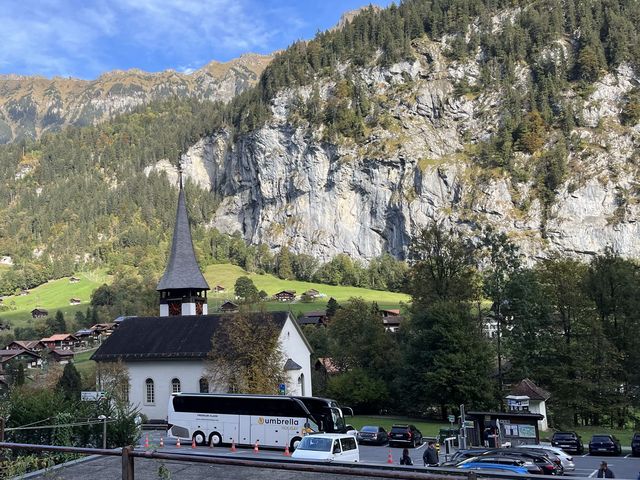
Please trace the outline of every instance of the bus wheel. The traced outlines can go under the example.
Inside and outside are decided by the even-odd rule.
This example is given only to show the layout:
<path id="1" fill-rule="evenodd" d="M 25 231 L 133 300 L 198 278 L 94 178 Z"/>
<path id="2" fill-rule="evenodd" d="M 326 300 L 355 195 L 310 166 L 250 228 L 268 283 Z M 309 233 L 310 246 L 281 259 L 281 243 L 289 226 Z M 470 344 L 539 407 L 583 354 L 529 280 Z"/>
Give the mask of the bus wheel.
<path id="1" fill-rule="evenodd" d="M 215 446 L 220 446 L 222 443 L 222 438 L 220 434 L 216 432 L 215 432 L 210 435 L 209 440 L 209 444 Z"/>
<path id="2" fill-rule="evenodd" d="M 297 448 L 301 440 L 302 440 L 301 437 L 295 437 L 291 439 L 290 444 L 290 450 L 293 451 Z"/>
<path id="3" fill-rule="evenodd" d="M 196 445 L 202 446 L 206 446 L 206 437 L 204 433 L 200 431 L 196 431 L 191 438 L 195 441 Z"/>

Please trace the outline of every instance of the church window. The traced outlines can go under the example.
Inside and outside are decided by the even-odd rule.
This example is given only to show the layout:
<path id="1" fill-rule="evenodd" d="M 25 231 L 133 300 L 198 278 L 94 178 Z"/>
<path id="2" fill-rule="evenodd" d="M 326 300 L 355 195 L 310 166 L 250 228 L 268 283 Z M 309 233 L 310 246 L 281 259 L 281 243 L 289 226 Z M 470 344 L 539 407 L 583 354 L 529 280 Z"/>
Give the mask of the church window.
<path id="1" fill-rule="evenodd" d="M 171 381 L 172 393 L 180 393 L 181 391 L 181 384 L 179 379 L 175 378 L 174 377 Z"/>
<path id="2" fill-rule="evenodd" d="M 200 379 L 199 384 L 199 389 L 200 393 L 209 393 L 209 383 L 207 379 L 203 377 L 203 378 Z"/>
<path id="3" fill-rule="evenodd" d="M 202 315 L 203 313 L 203 305 L 201 302 L 197 302 L 199 303 L 196 303 L 196 315 Z"/>
<path id="4" fill-rule="evenodd" d="M 145 393 L 146 393 L 145 397 L 147 405 L 148 404 L 154 404 L 155 402 L 155 395 L 154 382 L 152 379 L 148 378 L 145 382 L 145 386 L 146 388 Z"/>

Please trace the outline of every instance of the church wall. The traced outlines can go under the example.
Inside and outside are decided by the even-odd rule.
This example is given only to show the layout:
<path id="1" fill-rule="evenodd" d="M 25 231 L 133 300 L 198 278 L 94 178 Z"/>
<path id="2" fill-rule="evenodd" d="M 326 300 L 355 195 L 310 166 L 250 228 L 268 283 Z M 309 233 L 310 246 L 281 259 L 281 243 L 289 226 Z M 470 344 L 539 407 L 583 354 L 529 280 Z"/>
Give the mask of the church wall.
<path id="1" fill-rule="evenodd" d="M 287 372 L 288 377 L 287 393 L 293 395 L 299 395 L 312 396 L 311 371 L 311 362 L 310 357 L 311 353 L 293 322 L 295 321 L 290 315 L 282 328 L 279 338 L 282 350 L 285 356 L 284 361 L 290 358 L 299 365 L 302 366 L 302 370 L 294 370 Z M 304 386 L 299 385 L 298 379 L 302 373 Z"/>
<path id="2" fill-rule="evenodd" d="M 199 393 L 199 381 L 204 372 L 204 362 L 200 360 L 186 361 L 159 360 L 153 361 L 127 362 L 130 378 L 129 401 L 131 405 L 139 408 L 141 413 L 145 415 L 151 420 L 166 420 L 168 402 L 172 389 L 171 382 L 173 378 L 178 378 L 181 383 L 181 392 Z M 146 403 L 146 378 L 150 378 L 154 381 L 155 393 L 155 402 L 151 404 Z"/>

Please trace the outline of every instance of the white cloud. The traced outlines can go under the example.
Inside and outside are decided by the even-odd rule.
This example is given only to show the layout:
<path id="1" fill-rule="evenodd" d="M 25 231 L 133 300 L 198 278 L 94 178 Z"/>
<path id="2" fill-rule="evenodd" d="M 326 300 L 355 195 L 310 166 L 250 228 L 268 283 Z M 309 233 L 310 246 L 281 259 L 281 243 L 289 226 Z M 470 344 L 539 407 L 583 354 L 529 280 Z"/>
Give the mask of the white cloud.
<path id="1" fill-rule="evenodd" d="M 214 59 L 223 60 L 251 51 L 264 52 L 283 47 L 274 40 L 283 32 L 299 31 L 304 24 L 293 11 L 269 6 L 269 1 L 251 0 L 17 0 L 3 3 L 0 13 L 3 42 L 0 52 L 0 73 L 24 72 L 28 74 L 38 73 L 48 76 L 69 75 L 93 78 L 106 70 L 139 66 L 154 69 L 174 68 L 184 71 L 190 71 Z M 199 59 L 207 59 L 197 64 Z"/>

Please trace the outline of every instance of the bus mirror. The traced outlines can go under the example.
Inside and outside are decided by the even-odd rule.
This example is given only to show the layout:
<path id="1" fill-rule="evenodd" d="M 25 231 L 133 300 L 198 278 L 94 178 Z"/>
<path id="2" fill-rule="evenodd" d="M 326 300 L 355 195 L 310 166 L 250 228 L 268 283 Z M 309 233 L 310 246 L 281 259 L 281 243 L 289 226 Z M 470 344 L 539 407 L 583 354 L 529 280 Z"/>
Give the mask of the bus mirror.
<path id="1" fill-rule="evenodd" d="M 353 412 L 352 408 L 348 407 L 342 407 L 343 413 L 344 415 L 349 416 L 354 416 L 354 412 Z"/>

